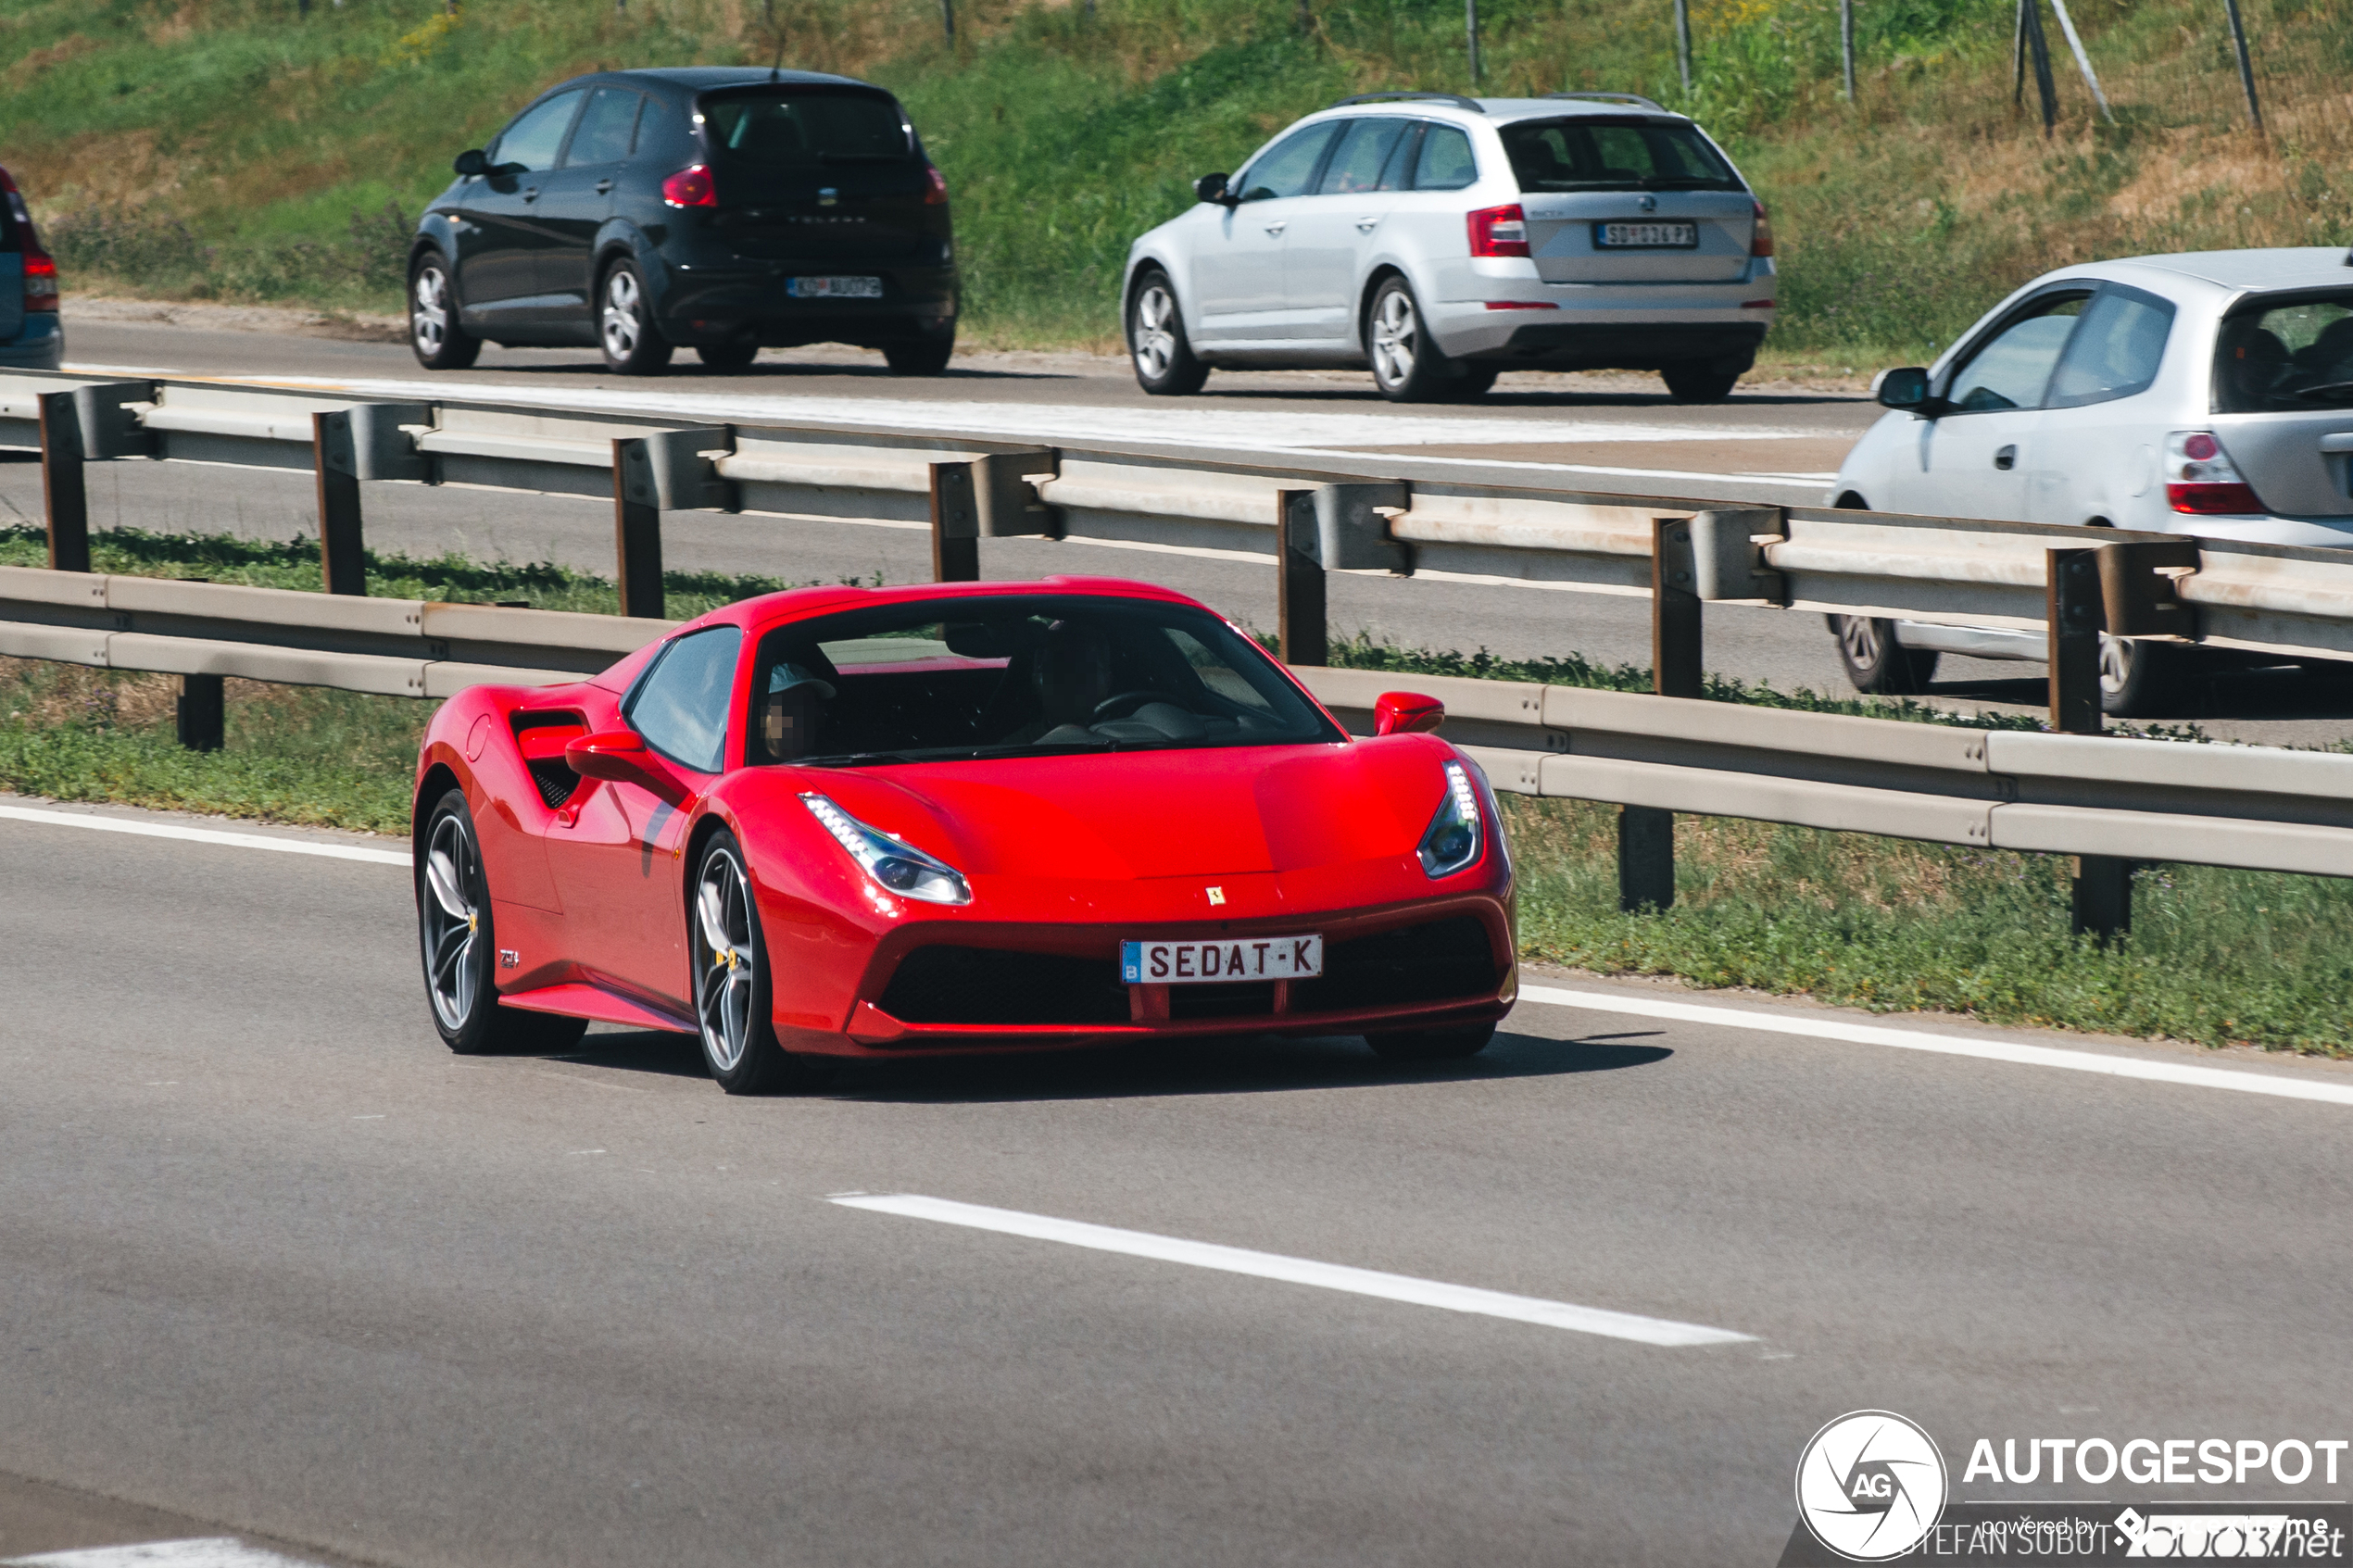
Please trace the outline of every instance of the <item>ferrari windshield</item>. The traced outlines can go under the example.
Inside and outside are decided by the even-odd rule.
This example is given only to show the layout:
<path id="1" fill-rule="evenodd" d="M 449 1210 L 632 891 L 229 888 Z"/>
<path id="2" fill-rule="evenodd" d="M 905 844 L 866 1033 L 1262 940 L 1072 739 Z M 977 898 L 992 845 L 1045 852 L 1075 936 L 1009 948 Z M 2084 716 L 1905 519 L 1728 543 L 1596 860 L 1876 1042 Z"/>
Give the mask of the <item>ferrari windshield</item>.
<path id="1" fill-rule="evenodd" d="M 798 622 L 768 633 L 757 650 L 747 727 L 752 764 L 855 765 L 1008 757 L 1336 742 L 1345 736 L 1303 698 L 1265 653 L 1218 618 L 1192 607 L 1149 600 L 1026 595 L 893 605 Z"/>

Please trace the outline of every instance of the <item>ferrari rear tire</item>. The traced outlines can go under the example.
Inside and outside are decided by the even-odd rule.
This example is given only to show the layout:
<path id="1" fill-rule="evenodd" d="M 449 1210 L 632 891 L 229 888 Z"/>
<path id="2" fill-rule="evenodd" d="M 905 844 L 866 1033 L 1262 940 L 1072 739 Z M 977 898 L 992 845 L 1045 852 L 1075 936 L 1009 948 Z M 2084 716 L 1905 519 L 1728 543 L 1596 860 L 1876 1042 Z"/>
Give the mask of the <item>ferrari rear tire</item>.
<path id="1" fill-rule="evenodd" d="M 1367 1035 L 1365 1039 L 1374 1052 L 1385 1059 L 1395 1060 L 1435 1060 L 1466 1059 L 1484 1050 L 1496 1031 L 1496 1024 L 1491 1023 L 1451 1029 L 1400 1032 Z"/>
<path id="2" fill-rule="evenodd" d="M 415 873 L 422 955 L 431 1007 L 437 1031 L 452 1051 L 463 1055 L 562 1050 L 577 1041 L 586 1027 L 585 1020 L 509 1008 L 498 998 L 493 977 L 497 947 L 486 871 L 463 791 L 452 788 L 433 807 Z"/>
<path id="3" fill-rule="evenodd" d="M 708 841 L 698 857 L 688 912 L 696 1007 L 705 1063 L 714 1079 L 731 1096 L 799 1092 L 818 1087 L 829 1074 L 827 1062 L 784 1049 L 774 1033 L 771 967 L 741 847 L 733 834 L 722 829 Z"/>

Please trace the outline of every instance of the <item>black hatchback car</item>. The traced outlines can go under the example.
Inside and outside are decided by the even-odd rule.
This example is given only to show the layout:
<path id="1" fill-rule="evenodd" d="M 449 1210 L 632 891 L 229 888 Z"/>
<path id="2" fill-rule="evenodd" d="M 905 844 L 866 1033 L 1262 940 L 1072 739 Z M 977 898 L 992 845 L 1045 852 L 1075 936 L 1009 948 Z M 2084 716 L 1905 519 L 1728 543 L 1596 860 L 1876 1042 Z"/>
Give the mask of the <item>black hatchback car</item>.
<path id="1" fill-rule="evenodd" d="M 898 374 L 940 374 L 951 354 L 960 295 L 946 187 L 898 100 L 881 88 L 844 77 L 752 69 L 703 68 L 619 71 L 579 77 L 549 89 L 515 118 L 486 148 L 459 155 L 456 181 L 429 206 L 410 247 L 408 307 L 413 351 L 427 369 L 464 369 L 486 341 L 507 346 L 600 345 L 608 367 L 620 373 L 654 373 L 684 345 L 717 370 L 747 367 L 761 348 L 834 341 L 879 349 Z"/>

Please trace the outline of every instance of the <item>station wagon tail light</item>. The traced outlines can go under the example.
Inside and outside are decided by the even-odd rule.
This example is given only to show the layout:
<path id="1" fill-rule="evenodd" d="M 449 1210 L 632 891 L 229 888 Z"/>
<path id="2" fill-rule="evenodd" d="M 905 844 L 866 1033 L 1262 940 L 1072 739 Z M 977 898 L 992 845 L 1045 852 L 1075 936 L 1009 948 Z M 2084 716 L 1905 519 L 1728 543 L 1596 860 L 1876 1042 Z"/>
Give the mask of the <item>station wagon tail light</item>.
<path id="1" fill-rule="evenodd" d="M 1483 842 L 1483 822 L 1478 796 L 1464 764 L 1451 761 L 1443 765 L 1448 791 L 1422 840 L 1417 852 L 1426 873 L 1434 880 L 1465 870 L 1479 859 Z"/>
<path id="2" fill-rule="evenodd" d="M 1761 202 L 1753 201 L 1755 218 L 1751 251 L 1752 257 L 1772 257 L 1775 253 L 1774 240 L 1769 216 Z"/>
<path id="3" fill-rule="evenodd" d="M 1516 204 L 1471 211 L 1467 216 L 1469 252 L 1473 257 L 1525 257 L 1530 256 L 1523 207 Z"/>
<path id="4" fill-rule="evenodd" d="M 2259 513 L 2267 510 L 2215 437 L 2208 432 L 2174 432 L 2166 438 L 2165 480 L 2168 502 L 2174 512 L 2196 515 Z"/>
<path id="5" fill-rule="evenodd" d="M 671 175 L 662 182 L 662 195 L 666 204 L 676 207 L 716 207 L 715 184 L 707 166 L 696 164 Z"/>
<path id="6" fill-rule="evenodd" d="M 943 862 L 849 816 L 822 793 L 803 793 L 799 798 L 877 884 L 896 896 L 938 904 L 960 905 L 971 902 L 973 893 L 962 874 Z"/>
<path id="7" fill-rule="evenodd" d="M 926 166 L 926 183 L 923 200 L 925 205 L 945 205 L 949 199 L 948 188 L 943 174 L 934 166 Z"/>

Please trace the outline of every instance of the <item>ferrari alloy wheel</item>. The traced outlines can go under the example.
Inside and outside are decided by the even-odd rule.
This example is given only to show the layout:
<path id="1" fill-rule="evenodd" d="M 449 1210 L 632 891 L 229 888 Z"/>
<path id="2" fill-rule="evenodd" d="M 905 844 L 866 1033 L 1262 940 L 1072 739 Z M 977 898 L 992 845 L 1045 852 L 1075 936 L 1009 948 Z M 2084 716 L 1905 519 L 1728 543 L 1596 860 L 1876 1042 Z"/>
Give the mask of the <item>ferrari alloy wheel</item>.
<path id="1" fill-rule="evenodd" d="M 457 301 L 446 263 L 438 252 L 426 252 L 412 268 L 409 293 L 410 346 L 420 363 L 429 370 L 463 370 L 477 360 L 483 342 L 459 325 Z"/>
<path id="2" fill-rule="evenodd" d="M 1194 355 L 1188 341 L 1173 287 L 1165 274 L 1155 270 L 1143 275 L 1129 307 L 1127 333 L 1133 366 L 1139 386 L 1150 395 L 1188 395 L 1201 391 L 1211 369 Z"/>
<path id="3" fill-rule="evenodd" d="M 1382 1058 L 1396 1060 L 1457 1060 L 1470 1057 L 1483 1050 L 1495 1034 L 1496 1024 L 1489 1023 L 1460 1028 L 1378 1034 L 1365 1036 L 1367 1045 Z"/>
<path id="4" fill-rule="evenodd" d="M 600 293 L 599 332 L 604 360 L 610 370 L 622 374 L 650 374 L 661 370 L 670 361 L 673 348 L 652 320 L 651 309 L 641 277 L 634 264 L 623 260 L 607 271 Z"/>
<path id="5" fill-rule="evenodd" d="M 586 1021 L 513 1009 L 500 1003 L 492 979 L 496 943 L 486 873 L 463 791 L 452 789 L 434 807 L 416 873 L 421 947 L 428 993 L 437 1030 L 453 1052 L 471 1055 L 508 1050 L 560 1049 L 579 1038 Z"/>
<path id="6" fill-rule="evenodd" d="M 731 834 L 722 831 L 710 841 L 698 860 L 690 909 L 696 1009 L 705 1060 L 713 1078 L 730 1094 L 764 1094 L 812 1087 L 823 1078 L 822 1063 L 783 1049 L 773 1032 L 770 973 L 757 910 L 740 847 Z"/>

